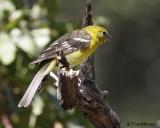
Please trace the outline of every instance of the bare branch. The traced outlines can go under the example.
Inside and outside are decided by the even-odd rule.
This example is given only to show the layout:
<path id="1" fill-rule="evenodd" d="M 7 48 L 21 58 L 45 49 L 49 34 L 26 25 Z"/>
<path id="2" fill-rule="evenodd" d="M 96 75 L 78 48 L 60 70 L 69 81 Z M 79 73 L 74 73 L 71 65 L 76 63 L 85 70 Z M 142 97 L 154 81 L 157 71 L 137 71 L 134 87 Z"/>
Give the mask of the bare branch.
<path id="1" fill-rule="evenodd" d="M 64 109 L 64 110 L 69 109 L 70 109 L 76 106 L 77 102 L 78 86 L 78 76 L 79 72 L 78 71 L 74 71 L 71 69 L 69 69 L 69 64 L 66 59 L 62 51 L 59 51 L 57 54 L 57 59 L 59 62 L 59 69 L 60 67 L 59 74 L 59 78 L 57 92 L 57 99 L 59 100 L 60 104 Z"/>

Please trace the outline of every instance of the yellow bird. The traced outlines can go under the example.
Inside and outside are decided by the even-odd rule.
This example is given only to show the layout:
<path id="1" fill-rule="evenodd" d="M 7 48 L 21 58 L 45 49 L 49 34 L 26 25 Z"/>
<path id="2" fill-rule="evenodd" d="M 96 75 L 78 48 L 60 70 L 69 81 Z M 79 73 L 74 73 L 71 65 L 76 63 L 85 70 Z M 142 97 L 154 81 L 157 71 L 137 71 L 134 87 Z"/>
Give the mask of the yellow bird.
<path id="1" fill-rule="evenodd" d="M 18 105 L 18 107 L 26 107 L 30 104 L 42 81 L 50 72 L 55 70 L 57 65 L 56 54 L 59 50 L 62 50 L 64 53 L 69 63 L 71 68 L 84 62 L 86 58 L 95 52 L 98 47 L 106 41 L 107 43 L 111 38 L 107 30 L 102 27 L 98 26 L 88 26 L 78 30 L 76 30 L 72 32 L 66 34 L 61 37 L 52 43 L 46 50 L 42 51 L 42 53 L 40 55 L 33 63 L 37 63 L 42 65 L 42 66 L 38 72 L 34 77 L 27 90 L 24 95 L 20 101 Z"/>

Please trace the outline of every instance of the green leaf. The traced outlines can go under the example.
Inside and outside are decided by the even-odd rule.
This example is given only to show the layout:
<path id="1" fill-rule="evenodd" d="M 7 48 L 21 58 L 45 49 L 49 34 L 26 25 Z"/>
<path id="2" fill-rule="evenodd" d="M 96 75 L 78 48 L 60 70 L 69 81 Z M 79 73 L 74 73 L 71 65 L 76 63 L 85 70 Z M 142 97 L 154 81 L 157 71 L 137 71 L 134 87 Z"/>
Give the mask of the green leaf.
<path id="1" fill-rule="evenodd" d="M 12 41 L 10 37 L 7 33 L 3 32 L 1 32 L 0 35 L 0 60 L 4 65 L 8 65 L 12 63 L 15 59 L 16 55 L 16 47 Z"/>

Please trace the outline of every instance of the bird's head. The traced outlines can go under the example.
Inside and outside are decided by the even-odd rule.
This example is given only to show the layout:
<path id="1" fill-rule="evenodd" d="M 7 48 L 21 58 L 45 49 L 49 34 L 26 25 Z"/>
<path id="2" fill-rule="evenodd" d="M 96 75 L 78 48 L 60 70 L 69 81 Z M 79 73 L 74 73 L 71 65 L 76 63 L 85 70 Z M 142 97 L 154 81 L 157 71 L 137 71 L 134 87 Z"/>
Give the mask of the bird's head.
<path id="1" fill-rule="evenodd" d="M 105 28 L 98 26 L 90 26 L 83 28 L 88 31 L 86 32 L 89 32 L 92 37 L 96 40 L 98 40 L 98 42 L 102 43 L 106 42 L 110 42 L 112 38 L 111 36 Z"/>

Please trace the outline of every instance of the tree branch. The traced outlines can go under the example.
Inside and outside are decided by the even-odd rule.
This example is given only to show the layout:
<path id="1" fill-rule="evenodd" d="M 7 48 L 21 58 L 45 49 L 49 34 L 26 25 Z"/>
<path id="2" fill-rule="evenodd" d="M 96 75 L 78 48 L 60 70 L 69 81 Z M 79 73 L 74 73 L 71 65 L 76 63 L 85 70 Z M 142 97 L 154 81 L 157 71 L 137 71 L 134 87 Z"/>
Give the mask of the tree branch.
<path id="1" fill-rule="evenodd" d="M 112 109 L 109 104 L 106 100 L 106 95 L 109 93 L 106 91 L 101 91 L 96 84 L 95 76 L 94 63 L 94 57 L 93 55 L 88 58 L 81 66 L 80 69 L 80 73 L 69 68 L 69 64 L 66 59 L 62 51 L 57 52 L 57 58 L 59 62 L 59 81 L 57 91 L 57 97 L 59 101 L 61 106 L 66 110 L 67 109 L 75 108 L 75 107 L 80 110 L 89 121 L 97 128 L 120 128 L 120 124 L 118 116 Z M 93 24 L 92 19 L 92 12 L 91 0 L 88 0 L 86 7 L 85 14 L 82 26 L 83 27 Z"/>
<path id="2" fill-rule="evenodd" d="M 59 67 L 60 69 L 58 75 L 59 73 L 59 78 L 57 90 L 57 99 L 59 100 L 60 104 L 63 108 L 64 110 L 71 109 L 75 107 L 77 103 L 78 86 L 78 74 L 80 74 L 76 71 L 71 70 L 73 69 L 69 69 L 69 64 L 66 59 L 65 56 L 62 51 L 59 51 L 57 54 L 57 59 L 59 62 Z"/>

